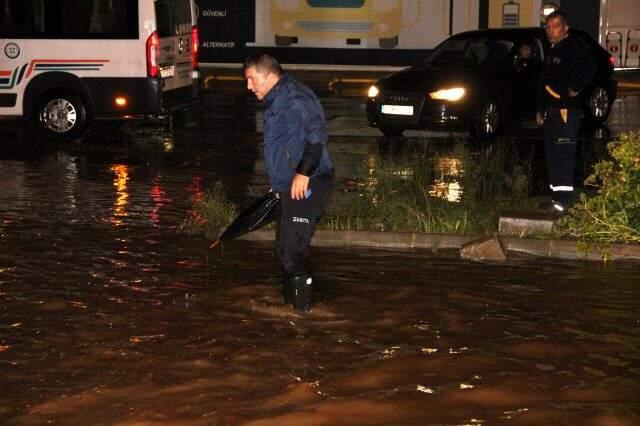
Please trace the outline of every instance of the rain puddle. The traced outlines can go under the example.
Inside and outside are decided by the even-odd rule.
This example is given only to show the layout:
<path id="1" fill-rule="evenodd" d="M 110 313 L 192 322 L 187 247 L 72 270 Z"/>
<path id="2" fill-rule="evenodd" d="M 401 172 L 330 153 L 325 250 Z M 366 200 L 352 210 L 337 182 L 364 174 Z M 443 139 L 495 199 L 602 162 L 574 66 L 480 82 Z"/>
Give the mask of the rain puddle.
<path id="1" fill-rule="evenodd" d="M 318 248 L 313 250 L 318 299 L 310 315 L 299 315 L 281 301 L 278 270 L 271 245 L 237 241 L 208 252 L 205 237 L 191 237 L 176 232 L 192 202 L 215 182 L 222 181 L 232 198 L 243 199 L 249 190 L 267 189 L 254 136 L 213 128 L 186 127 L 173 132 L 141 128 L 128 141 L 92 139 L 88 144 L 53 148 L 11 145 L 0 159 L 0 416 L 3 424 L 443 424 L 562 424 L 627 425 L 640 423 L 640 303 L 637 264 L 595 264 L 521 257 L 498 265 L 464 261 L 449 253 Z M 387 162 L 390 155 L 378 152 L 377 140 L 336 139 L 333 146 L 341 168 L 339 192 L 348 189 L 362 160 L 372 154 Z M 447 176 L 456 172 L 456 162 L 441 162 Z"/>

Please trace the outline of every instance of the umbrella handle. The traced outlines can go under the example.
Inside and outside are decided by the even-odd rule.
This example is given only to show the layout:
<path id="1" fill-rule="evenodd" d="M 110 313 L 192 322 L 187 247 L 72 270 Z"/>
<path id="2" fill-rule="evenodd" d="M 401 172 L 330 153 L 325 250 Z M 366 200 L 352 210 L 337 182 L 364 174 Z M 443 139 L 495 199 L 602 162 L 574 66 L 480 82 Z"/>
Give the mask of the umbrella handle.
<path id="1" fill-rule="evenodd" d="M 213 242 L 213 243 L 209 245 L 208 249 L 212 249 L 216 247 L 216 246 L 220 244 L 221 241 L 219 239 Z"/>

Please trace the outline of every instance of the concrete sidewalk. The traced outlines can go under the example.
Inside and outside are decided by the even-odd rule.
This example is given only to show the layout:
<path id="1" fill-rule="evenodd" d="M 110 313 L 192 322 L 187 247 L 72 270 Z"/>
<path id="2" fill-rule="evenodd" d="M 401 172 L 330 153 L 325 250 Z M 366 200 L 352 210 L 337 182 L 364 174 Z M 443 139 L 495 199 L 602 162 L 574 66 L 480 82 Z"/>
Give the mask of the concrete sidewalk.
<path id="1" fill-rule="evenodd" d="M 312 246 L 337 247 L 358 247 L 392 249 L 426 249 L 434 251 L 455 249 L 460 250 L 465 246 L 476 241 L 485 240 L 490 237 L 443 234 L 432 234 L 408 232 L 394 232 L 323 230 L 317 230 L 312 241 Z M 577 241 L 533 239 L 526 239 L 498 236 L 499 241 L 506 253 L 516 253 L 553 258 L 565 259 L 599 261 L 603 261 L 603 252 L 609 252 L 611 260 L 640 260 L 640 245 L 624 244 L 613 244 L 609 247 L 601 244 L 591 244 L 589 253 L 583 253 L 577 248 Z M 258 241 L 274 241 L 275 235 L 274 230 L 266 229 L 261 229 L 237 238 L 241 240 Z M 208 239 L 214 240 L 218 235 L 207 234 Z"/>
<path id="2" fill-rule="evenodd" d="M 626 70 L 616 70 L 615 75 L 618 82 L 618 86 L 619 90 L 640 90 L 640 69 L 630 69 Z"/>

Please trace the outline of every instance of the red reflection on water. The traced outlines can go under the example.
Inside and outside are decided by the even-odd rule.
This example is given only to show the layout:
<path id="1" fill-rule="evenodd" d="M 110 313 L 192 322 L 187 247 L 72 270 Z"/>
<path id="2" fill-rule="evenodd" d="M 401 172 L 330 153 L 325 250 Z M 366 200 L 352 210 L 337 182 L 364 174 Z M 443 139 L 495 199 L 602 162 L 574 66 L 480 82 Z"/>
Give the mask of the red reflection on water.
<path id="1" fill-rule="evenodd" d="M 166 197 L 166 192 L 160 184 L 160 176 L 158 175 L 153 178 L 153 185 L 150 191 L 150 195 L 153 202 L 154 206 L 150 213 L 150 218 L 153 224 L 157 226 L 160 221 L 160 217 L 159 213 L 161 208 L 165 205 L 167 201 L 171 201 Z"/>
<path id="2" fill-rule="evenodd" d="M 203 189 L 201 176 L 194 176 L 191 182 L 187 188 L 187 192 L 191 193 L 191 198 L 194 205 L 203 201 L 205 197 L 205 193 Z M 190 213 L 191 219 L 195 220 L 197 223 L 202 224 L 206 223 L 206 219 L 196 210 L 198 209 L 193 209 Z"/>
<path id="3" fill-rule="evenodd" d="M 195 202 L 204 200 L 204 191 L 202 187 L 202 176 L 195 176 L 189 186 L 187 187 L 187 191 L 192 194 L 192 200 Z"/>

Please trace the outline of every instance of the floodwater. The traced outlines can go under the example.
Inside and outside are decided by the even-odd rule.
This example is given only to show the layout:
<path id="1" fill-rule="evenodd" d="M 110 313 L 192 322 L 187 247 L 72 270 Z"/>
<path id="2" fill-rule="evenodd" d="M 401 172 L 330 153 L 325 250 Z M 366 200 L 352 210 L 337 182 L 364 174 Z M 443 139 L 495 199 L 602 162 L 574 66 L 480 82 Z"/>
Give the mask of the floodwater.
<path id="1" fill-rule="evenodd" d="M 282 303 L 276 263 L 270 245 L 237 240 L 209 253 L 206 239 L 178 233 L 177 227 L 187 215 L 192 200 L 220 179 L 233 199 L 242 200 L 250 190 L 259 194 L 267 188 L 253 129 L 217 127 L 206 113 L 198 126 L 187 124 L 173 132 L 152 127 L 95 131 L 84 144 L 50 145 L 21 139 L 21 131 L 3 129 L 6 142 L 0 158 L 0 419 L 2 424 L 279 424 L 543 424 L 630 425 L 640 423 L 640 283 L 637 263 L 598 264 L 520 257 L 496 265 L 459 260 L 453 253 L 317 248 L 312 252 L 319 298 L 311 313 L 300 315 Z M 334 138 L 336 154 L 352 161 L 342 169 L 338 193 L 348 186 L 350 170 L 376 146 L 367 138 Z"/>

